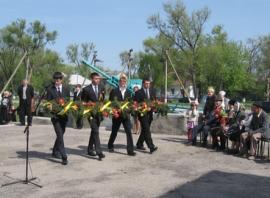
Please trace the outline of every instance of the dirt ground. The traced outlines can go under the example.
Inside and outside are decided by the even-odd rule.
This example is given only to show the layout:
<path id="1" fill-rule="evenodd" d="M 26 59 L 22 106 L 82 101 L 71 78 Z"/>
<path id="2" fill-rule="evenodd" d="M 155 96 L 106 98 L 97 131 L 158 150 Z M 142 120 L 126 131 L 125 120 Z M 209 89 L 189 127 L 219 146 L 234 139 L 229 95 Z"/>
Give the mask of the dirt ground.
<path id="1" fill-rule="evenodd" d="M 110 133 L 103 126 L 100 131 L 101 142 L 106 156 L 105 160 L 99 161 L 94 157 L 87 156 L 86 151 L 90 130 L 86 129 L 79 130 L 68 128 L 65 135 L 65 144 L 68 155 L 69 165 L 63 166 L 58 160 L 51 158 L 51 150 L 55 137 L 52 125 L 35 125 L 30 128 L 30 150 L 29 155 L 31 168 L 29 174 L 37 177 L 36 183 L 44 187 L 38 188 L 31 184 L 18 184 L 0 187 L 0 197 L 16 198 L 23 197 L 33 198 L 37 197 L 46 198 L 63 197 L 67 198 L 110 197 L 205 197 L 270 197 L 270 163 L 264 160 L 258 160 L 252 161 L 201 147 L 195 147 L 187 145 L 185 136 L 158 134 L 153 134 L 153 140 L 159 151 L 150 155 L 149 151 L 143 152 L 136 151 L 137 155 L 133 157 L 126 155 L 126 138 L 124 133 L 119 133 L 115 145 L 115 153 L 108 153 L 107 144 Z M 24 127 L 18 126 L 0 126 L 0 185 L 15 181 L 25 178 L 25 137 L 23 133 Z M 134 135 L 134 144 L 139 136 Z"/>

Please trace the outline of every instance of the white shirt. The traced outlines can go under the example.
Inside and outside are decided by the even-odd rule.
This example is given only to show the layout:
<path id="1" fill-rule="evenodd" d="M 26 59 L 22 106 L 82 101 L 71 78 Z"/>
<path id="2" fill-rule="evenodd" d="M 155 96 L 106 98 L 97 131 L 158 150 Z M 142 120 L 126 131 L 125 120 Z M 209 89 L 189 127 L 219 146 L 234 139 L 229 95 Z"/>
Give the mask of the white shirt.
<path id="1" fill-rule="evenodd" d="M 61 94 L 62 92 L 62 84 L 61 84 L 57 86 L 56 84 L 56 88 L 58 92 L 59 90 Z"/>
<path id="2" fill-rule="evenodd" d="M 257 116 L 259 117 L 261 115 L 262 111 L 261 109 Z"/>
<path id="3" fill-rule="evenodd" d="M 124 96 L 125 96 L 126 88 L 127 87 L 121 87 L 119 88 L 122 95 L 122 98 L 125 99 Z"/>
<path id="4" fill-rule="evenodd" d="M 24 100 L 27 99 L 26 93 L 27 85 L 26 85 L 24 86 L 23 87 L 23 98 Z"/>

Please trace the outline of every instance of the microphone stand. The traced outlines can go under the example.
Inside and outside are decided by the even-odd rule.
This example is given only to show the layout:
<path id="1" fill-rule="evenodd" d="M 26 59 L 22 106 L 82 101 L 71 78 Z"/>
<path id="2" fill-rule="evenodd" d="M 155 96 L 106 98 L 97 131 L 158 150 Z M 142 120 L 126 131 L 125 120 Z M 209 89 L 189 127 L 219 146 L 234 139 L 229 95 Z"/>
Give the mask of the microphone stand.
<path id="1" fill-rule="evenodd" d="M 37 179 L 37 177 L 34 177 L 29 179 L 28 176 L 28 171 L 30 163 L 29 160 L 29 136 L 30 130 L 29 132 L 30 125 L 29 127 L 28 123 L 24 130 L 24 134 L 26 134 L 26 169 L 25 178 L 24 180 L 20 180 L 9 183 L 4 184 L 0 187 L 3 187 L 19 183 L 26 184 L 31 184 L 37 187 L 42 188 L 42 186 L 31 181 L 33 181 Z M 36 114 L 36 111 L 41 102 L 41 101 L 44 97 L 47 89 L 50 85 L 47 86 L 46 85 L 42 95 L 39 100 L 36 106 L 35 107 L 34 111 Z"/>
<path id="2" fill-rule="evenodd" d="M 0 187 L 10 186 L 11 185 L 20 183 L 25 184 L 31 184 L 37 187 L 42 188 L 42 186 L 31 181 L 33 181 L 37 179 L 37 177 L 33 177 L 29 179 L 28 176 L 28 168 L 30 164 L 29 159 L 29 126 L 28 124 L 25 128 L 24 132 L 26 135 L 26 169 L 25 178 L 24 180 L 20 180 L 9 183 L 4 184 Z"/>

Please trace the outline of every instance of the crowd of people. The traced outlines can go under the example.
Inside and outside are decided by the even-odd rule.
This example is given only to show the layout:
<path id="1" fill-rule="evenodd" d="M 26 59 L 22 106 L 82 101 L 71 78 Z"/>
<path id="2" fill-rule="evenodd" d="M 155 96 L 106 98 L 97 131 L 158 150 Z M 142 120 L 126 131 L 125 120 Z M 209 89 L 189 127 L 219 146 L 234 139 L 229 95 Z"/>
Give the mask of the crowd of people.
<path id="1" fill-rule="evenodd" d="M 1 98 L 0 115 L 0 124 L 8 124 L 10 121 L 15 122 L 17 121 L 16 114 L 19 116 L 20 125 L 26 125 L 25 116 L 27 116 L 27 123 L 30 127 L 32 124 L 32 117 L 34 110 L 33 111 L 34 105 L 34 88 L 29 84 L 27 80 L 22 80 L 21 84 L 18 88 L 17 93 L 19 100 L 19 104 L 17 108 L 13 103 L 13 96 L 12 92 L 6 91 L 4 91 Z"/>
<path id="2" fill-rule="evenodd" d="M 11 121 L 16 121 L 16 116 L 15 114 L 16 110 L 13 104 L 13 98 L 12 93 L 8 91 L 4 91 L 2 95 L 2 97 L 0 107 L 0 124 L 7 124 Z"/>
<path id="3" fill-rule="evenodd" d="M 216 95 L 213 87 L 208 87 L 208 93 L 202 115 L 198 110 L 198 101 L 191 102 L 191 106 L 187 113 L 187 122 L 188 138 L 192 145 L 197 145 L 197 137 L 200 133 L 202 144 L 205 148 L 211 142 L 212 148 L 222 151 L 226 149 L 226 142 L 231 141 L 229 152 L 240 156 L 244 156 L 254 160 L 258 141 L 263 138 L 269 138 L 269 128 L 268 115 L 263 109 L 262 103 L 258 102 L 253 103 L 250 111 L 246 111 L 239 101 L 231 99 L 225 98 L 225 91 L 221 91 Z M 27 80 L 23 80 L 17 91 L 19 98 L 19 106 L 17 109 L 13 106 L 11 93 L 6 91 L 2 95 L 0 112 L 0 124 L 7 123 L 11 120 L 16 120 L 15 112 L 18 112 L 21 125 L 26 125 L 25 115 L 27 118 L 27 125 L 32 126 L 32 115 L 35 110 L 34 99 L 34 88 L 29 84 Z M 142 86 L 140 89 L 136 86 L 134 88 L 134 97 L 127 87 L 128 78 L 125 74 L 121 74 L 119 80 L 119 85 L 109 93 L 109 100 L 121 102 L 128 100 L 132 100 L 139 103 L 147 101 L 152 101 L 156 99 L 155 91 L 150 85 L 150 79 L 143 79 Z M 158 149 L 153 142 L 150 129 L 153 118 L 153 113 L 150 109 L 146 114 L 133 116 L 133 133 L 140 134 L 136 146 L 136 150 L 145 150 L 144 141 L 152 154 Z M 101 78 L 97 72 L 90 75 L 91 84 L 83 88 L 80 84 L 76 85 L 72 100 L 86 103 L 93 102 L 93 103 L 105 101 L 105 88 L 100 82 Z M 123 125 L 127 138 L 127 155 L 136 156 L 132 134 L 131 115 L 128 116 L 112 117 L 112 128 L 110 137 L 108 143 L 108 148 L 109 152 L 114 152 L 114 142 L 121 124 Z M 56 135 L 56 139 L 53 148 L 52 156 L 62 160 L 63 165 L 68 164 L 64 143 L 64 135 L 68 119 L 68 115 L 60 116 L 56 114 L 51 119 Z M 99 161 L 105 156 L 102 151 L 99 135 L 99 127 L 104 117 L 98 115 L 88 119 L 91 130 L 87 150 L 87 154 L 91 156 L 98 156 Z M 63 99 L 70 100 L 70 89 L 63 84 L 63 75 L 60 71 L 53 74 L 53 83 L 47 88 L 45 97 L 47 101 Z M 75 121 L 77 130 L 83 128 L 83 119 L 79 117 Z"/>
<path id="4" fill-rule="evenodd" d="M 255 159 L 255 157 L 258 141 L 264 138 L 269 138 L 269 126 L 268 115 L 263 109 L 263 104 L 260 102 L 254 102 L 251 107 L 250 111 L 246 111 L 245 109 L 239 101 L 232 99 L 230 100 L 225 97 L 225 91 L 221 91 L 216 95 L 213 87 L 208 87 L 208 93 L 202 115 L 198 113 L 198 102 L 194 100 L 191 104 L 191 108 L 187 111 L 187 127 L 189 140 L 193 145 L 197 145 L 197 138 L 198 134 L 201 134 L 202 142 L 202 146 L 207 147 L 210 138 L 212 141 L 212 149 L 216 149 L 222 151 L 226 150 L 226 142 L 230 141 L 231 143 L 228 152 L 239 156 L 243 156 L 249 159 Z"/>

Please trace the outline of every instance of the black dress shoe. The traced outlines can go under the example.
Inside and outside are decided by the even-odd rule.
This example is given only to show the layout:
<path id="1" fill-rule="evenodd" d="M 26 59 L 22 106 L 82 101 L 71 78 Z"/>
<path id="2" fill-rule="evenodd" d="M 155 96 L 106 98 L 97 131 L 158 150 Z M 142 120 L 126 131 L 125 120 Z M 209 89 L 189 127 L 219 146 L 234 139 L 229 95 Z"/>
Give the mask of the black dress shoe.
<path id="1" fill-rule="evenodd" d="M 93 151 L 88 151 L 88 155 L 91 156 L 96 156 L 96 153 Z"/>
<path id="2" fill-rule="evenodd" d="M 68 162 L 67 158 L 62 158 L 62 165 L 67 165 L 68 163 Z"/>
<path id="3" fill-rule="evenodd" d="M 108 148 L 108 150 L 111 154 L 112 153 L 114 152 L 114 148 Z"/>
<path id="4" fill-rule="evenodd" d="M 136 149 L 139 150 L 146 150 L 146 148 L 142 146 L 137 146 Z"/>
<path id="5" fill-rule="evenodd" d="M 102 158 L 105 158 L 105 155 L 102 153 L 98 154 L 99 161 L 100 160 L 102 160 Z"/>
<path id="6" fill-rule="evenodd" d="M 197 144 L 197 139 L 194 138 L 192 141 L 192 145 L 196 146 Z"/>
<path id="7" fill-rule="evenodd" d="M 62 158 L 60 153 L 56 152 L 57 153 L 52 153 L 52 157 L 56 158 L 57 159 L 61 159 Z"/>
<path id="8" fill-rule="evenodd" d="M 134 152 L 128 152 L 128 155 L 131 156 L 135 156 L 137 154 Z"/>
<path id="9" fill-rule="evenodd" d="M 151 154 L 157 150 L 159 148 L 155 146 L 156 147 L 151 148 L 150 150 L 150 154 Z"/>

